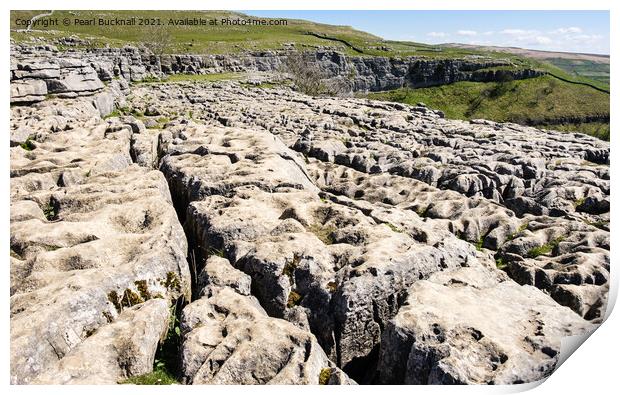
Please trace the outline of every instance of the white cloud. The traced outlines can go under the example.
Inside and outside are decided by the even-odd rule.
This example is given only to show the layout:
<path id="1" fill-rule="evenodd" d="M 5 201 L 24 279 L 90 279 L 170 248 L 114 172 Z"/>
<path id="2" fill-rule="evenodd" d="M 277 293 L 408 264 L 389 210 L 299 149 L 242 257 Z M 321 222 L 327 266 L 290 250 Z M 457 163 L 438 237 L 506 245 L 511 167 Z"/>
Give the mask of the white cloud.
<path id="1" fill-rule="evenodd" d="M 461 30 L 457 31 L 457 34 L 463 36 L 476 36 L 478 33 L 476 31 L 470 30 Z"/>
<path id="2" fill-rule="evenodd" d="M 509 28 L 500 31 L 499 33 L 503 35 L 508 36 L 507 39 L 510 45 L 527 46 L 533 46 L 548 45 L 554 42 L 551 38 L 537 30 L 530 30 L 513 28 Z"/>
<path id="3" fill-rule="evenodd" d="M 505 29 L 501 31 L 500 30 L 500 34 L 511 35 L 523 35 L 527 34 L 536 33 L 537 32 L 532 30 L 512 29 Z"/>
<path id="4" fill-rule="evenodd" d="M 473 45 L 488 46 L 493 45 L 497 45 L 491 41 L 487 40 L 470 40 L 468 43 L 468 44 Z"/>
<path id="5" fill-rule="evenodd" d="M 427 33 L 428 36 L 436 38 L 444 38 L 448 36 L 450 34 L 443 32 L 433 32 L 435 31 Z"/>
<path id="6" fill-rule="evenodd" d="M 544 36 L 537 36 L 535 37 L 534 38 L 534 42 L 535 44 L 546 45 L 550 44 L 554 41 L 548 37 Z"/>
<path id="7" fill-rule="evenodd" d="M 595 34 L 589 35 L 591 34 L 581 34 L 577 35 L 571 35 L 566 37 L 567 40 L 570 41 L 582 43 L 590 43 L 598 41 L 602 39 L 604 37 L 601 35 Z"/>
<path id="8" fill-rule="evenodd" d="M 571 34 L 577 33 L 581 33 L 584 31 L 579 27 L 568 27 L 564 28 L 560 28 L 553 30 L 548 33 L 553 34 L 562 34 L 573 33 Z"/>
<path id="9" fill-rule="evenodd" d="M 576 52 L 608 53 L 608 36 L 576 26 L 560 27 L 546 30 L 520 27 L 518 25 L 490 31 L 460 30 L 448 33 L 440 32 L 427 33 L 429 37 L 434 37 L 436 41 L 450 37 L 459 42 L 480 45 L 510 46 L 543 50 L 550 50 Z"/>

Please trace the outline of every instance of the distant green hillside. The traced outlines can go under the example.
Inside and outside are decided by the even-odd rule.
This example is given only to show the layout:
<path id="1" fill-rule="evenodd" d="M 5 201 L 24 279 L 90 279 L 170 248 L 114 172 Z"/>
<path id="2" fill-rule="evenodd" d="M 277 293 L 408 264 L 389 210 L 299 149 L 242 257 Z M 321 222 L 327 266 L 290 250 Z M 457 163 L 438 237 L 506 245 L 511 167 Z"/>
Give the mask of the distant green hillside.
<path id="1" fill-rule="evenodd" d="M 586 86 L 570 84 L 556 79 L 550 76 L 543 76 L 538 78 L 501 83 L 460 82 L 436 87 L 413 89 L 401 89 L 385 92 L 368 94 L 368 98 L 414 104 L 424 101 L 429 107 L 442 110 L 448 118 L 467 120 L 481 118 L 504 122 L 511 122 L 534 125 L 554 129 L 576 131 L 594 135 L 605 140 L 609 140 L 609 123 L 604 121 L 596 122 L 581 122 L 588 117 L 609 117 L 609 95 Z"/>
<path id="2" fill-rule="evenodd" d="M 294 43 L 296 47 L 303 49 L 309 47 L 324 46 L 337 47 L 347 54 L 377 56 L 397 56 L 420 55 L 432 57 L 451 57 L 475 54 L 482 55 L 481 51 L 455 48 L 443 48 L 419 43 L 392 41 L 388 41 L 368 33 L 346 26 L 327 25 L 303 20 L 287 19 L 286 25 L 268 26 L 224 26 L 220 24 L 216 26 L 167 26 L 163 28 L 169 32 L 172 39 L 172 44 L 166 51 L 170 53 L 230 53 L 251 50 L 278 49 L 287 44 Z M 140 43 L 153 29 L 136 26 L 77 26 L 72 23 L 68 26 L 56 26 L 45 29 L 37 26 L 38 31 L 27 33 L 13 31 L 19 27 L 14 24 L 15 18 L 29 18 L 46 11 L 11 11 L 11 38 L 19 42 L 28 41 L 34 36 L 53 38 L 63 37 L 69 33 L 88 40 L 97 46 L 119 46 Z M 158 18 L 162 20 L 192 18 L 215 19 L 219 21 L 224 18 L 248 18 L 248 15 L 229 11 L 122 11 L 54 11 L 53 16 L 61 21 L 65 18 L 73 19 L 106 18 Z M 490 57 L 505 57 L 501 54 L 483 54 Z M 270 20 L 282 20 L 274 18 L 259 18 Z"/>
<path id="3" fill-rule="evenodd" d="M 588 78 L 609 86 L 610 78 L 610 63 L 600 63 L 587 60 L 556 58 L 552 58 L 550 59 L 546 59 L 546 61 L 559 68 L 575 76 Z"/>

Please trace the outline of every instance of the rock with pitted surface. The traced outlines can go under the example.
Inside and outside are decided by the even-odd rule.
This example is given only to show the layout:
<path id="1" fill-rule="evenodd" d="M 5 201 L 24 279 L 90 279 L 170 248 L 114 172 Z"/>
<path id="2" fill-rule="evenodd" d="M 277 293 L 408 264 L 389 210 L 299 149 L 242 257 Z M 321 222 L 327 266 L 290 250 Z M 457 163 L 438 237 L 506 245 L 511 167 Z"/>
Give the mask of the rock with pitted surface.
<path id="1" fill-rule="evenodd" d="M 31 144 L 11 148 L 11 381 L 15 383 L 31 383 L 49 369 L 57 369 L 59 382 L 87 382 L 95 380 L 96 370 L 73 370 L 87 351 L 82 344 L 97 333 L 106 333 L 95 338 L 103 340 L 96 347 L 105 347 L 105 342 L 115 337 L 116 329 L 104 329 L 118 321 L 125 309 L 157 297 L 169 301 L 189 296 L 190 276 L 186 261 L 187 241 L 174 211 L 166 182 L 161 173 L 133 165 L 130 154 L 131 129 L 123 124 L 107 124 L 88 100 L 84 99 L 73 104 L 56 100 L 51 105 L 28 109 L 14 107 L 12 120 L 15 124 L 30 125 L 33 131 Z M 154 334 L 144 352 L 156 346 L 161 326 L 167 323 L 169 314 L 141 316 L 150 310 L 136 309 L 133 321 L 144 321 L 144 330 Z M 68 126 L 61 133 L 50 130 L 45 123 L 48 110 L 61 107 Z M 139 370 L 125 370 L 123 375 L 143 373 L 149 365 L 151 354 L 142 357 Z M 101 356 L 100 365 L 111 367 L 117 362 L 104 359 L 117 357 L 112 349 Z M 121 378 L 116 369 L 105 374 L 107 382 Z M 42 381 L 55 383 L 55 372 Z"/>
<path id="2" fill-rule="evenodd" d="M 183 333 L 183 341 L 181 353 L 183 377 L 188 384 L 319 384 L 325 369 L 342 380 L 337 384 L 354 384 L 327 357 L 312 334 L 284 320 L 269 317 L 256 298 L 249 294 L 249 277 L 231 266 L 226 259 L 211 257 L 207 262 L 202 280 L 207 290 L 207 294 L 184 308 L 181 320 L 181 329 Z"/>
<path id="3" fill-rule="evenodd" d="M 165 334 L 168 327 L 169 310 L 167 302 L 162 299 L 152 299 L 140 304 L 124 309 L 114 322 L 99 329 L 72 350 L 64 357 L 53 364 L 34 380 L 33 384 L 116 384 L 132 376 L 138 376 L 151 372 L 158 343 Z"/>
<path id="4" fill-rule="evenodd" d="M 229 57 L 180 55 L 157 57 L 136 48 L 104 48 L 62 56 L 52 47 L 32 51 L 21 45 L 13 48 L 11 64 L 12 103 L 10 128 L 11 186 L 11 382 L 16 383 L 112 383 L 149 373 L 165 328 L 177 322 L 167 309 L 174 304 L 181 324 L 178 350 L 164 343 L 181 365 L 179 380 L 186 383 L 273 384 L 428 383 L 517 383 L 538 380 L 553 372 L 563 337 L 590 332 L 604 317 L 608 297 L 610 264 L 610 198 L 609 144 L 581 134 L 556 132 L 481 120 L 455 121 L 424 105 L 412 106 L 353 98 L 308 97 L 281 86 L 266 88 L 259 81 L 279 81 L 271 74 L 257 74 L 236 82 L 133 84 L 127 82 L 181 72 L 273 70 L 281 61 L 278 51 Z M 337 78 L 353 68 L 359 71 L 352 90 L 386 89 L 394 85 L 426 85 L 449 79 L 496 78 L 464 60 L 441 63 L 448 74 L 435 74 L 439 63 L 417 59 L 359 59 L 319 50 L 312 56 Z"/>
<path id="5" fill-rule="evenodd" d="M 435 224 L 482 249 L 493 251 L 498 264 L 519 282 L 531 284 L 548 291 L 553 284 L 593 284 L 600 299 L 588 318 L 600 319 L 602 302 L 607 298 L 609 214 L 608 206 L 609 188 L 608 144 L 585 135 L 544 131 L 512 124 L 503 124 L 482 120 L 467 122 L 447 120 L 428 108 L 355 99 L 311 98 L 283 89 L 249 89 L 234 83 L 218 83 L 205 86 L 199 90 L 190 85 L 179 86 L 186 96 L 174 92 L 175 85 L 143 88 L 133 104 L 140 109 L 163 100 L 178 104 L 167 110 L 178 112 L 191 106 L 194 118 L 208 124 L 247 127 L 276 134 L 287 146 L 306 156 L 313 180 L 323 191 L 417 212 L 426 222 Z M 574 261 L 576 251 L 598 268 L 596 277 L 552 277 L 549 281 L 538 282 L 531 279 L 533 269 L 525 269 L 520 262 L 530 262 L 537 253 L 537 265 L 546 265 L 549 258 Z M 537 225 L 539 242 L 532 243 L 528 229 L 544 218 L 543 225 Z M 557 237 L 567 238 L 561 244 L 569 248 L 553 249 Z M 572 298 L 592 300 L 594 291 L 590 289 L 587 296 L 575 294 Z"/>
<path id="6" fill-rule="evenodd" d="M 405 304 L 388 324 L 382 338 L 378 369 L 378 382 L 388 384 L 400 383 L 409 384 L 513 384 L 537 381 L 551 374 L 558 360 L 562 338 L 594 330 L 594 326 L 533 287 L 517 285 L 501 272 L 477 268 L 464 268 L 450 273 L 439 273 L 426 280 L 415 283 L 409 290 L 409 295 Z"/>

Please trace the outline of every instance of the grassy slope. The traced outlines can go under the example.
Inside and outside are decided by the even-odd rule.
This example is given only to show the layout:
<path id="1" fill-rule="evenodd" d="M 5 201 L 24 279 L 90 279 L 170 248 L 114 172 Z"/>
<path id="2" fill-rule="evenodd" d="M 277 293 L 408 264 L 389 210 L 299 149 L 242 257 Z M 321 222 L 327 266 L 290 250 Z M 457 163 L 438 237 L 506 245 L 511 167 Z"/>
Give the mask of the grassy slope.
<path id="1" fill-rule="evenodd" d="M 602 84 L 609 86 L 610 78 L 610 65 L 607 63 L 596 63 L 591 61 L 574 59 L 552 58 L 545 60 L 548 62 L 557 67 L 562 69 L 571 74 L 580 77 L 585 77 L 596 81 Z"/>
<path id="2" fill-rule="evenodd" d="M 502 122 L 506 121 L 542 125 L 546 125 L 550 128 L 579 131 L 595 135 L 604 139 L 609 139 L 609 124 L 602 123 L 563 125 L 551 120 L 563 117 L 580 117 L 597 115 L 604 116 L 609 115 L 609 95 L 585 86 L 579 86 L 563 82 L 549 76 L 532 79 L 515 81 L 503 84 L 489 83 L 461 82 L 436 87 L 415 89 L 399 89 L 394 91 L 368 94 L 369 98 L 415 104 L 422 101 L 433 108 L 442 109 L 448 118 L 466 119 L 484 118 Z"/>
<path id="3" fill-rule="evenodd" d="M 172 43 L 166 52 L 199 54 L 206 53 L 228 53 L 249 50 L 281 49 L 285 43 L 295 43 L 298 48 L 325 46 L 335 47 L 350 55 L 361 55 L 344 44 L 308 35 L 309 32 L 344 40 L 354 46 L 363 50 L 364 55 L 393 57 L 398 56 L 422 56 L 436 58 L 452 58 L 473 55 L 490 58 L 511 60 L 518 68 L 531 68 L 547 70 L 566 78 L 595 84 L 605 89 L 610 89 L 605 76 L 597 75 L 601 70 L 590 70 L 587 64 L 570 68 L 565 61 L 554 65 L 552 61 L 542 61 L 508 53 L 446 46 L 436 46 L 412 42 L 384 40 L 374 35 L 345 26 L 328 25 L 302 20 L 289 19 L 286 26 L 201 26 L 169 26 L 162 28 L 168 30 L 172 38 Z M 61 24 L 44 31 L 42 27 L 36 27 L 37 31 L 29 33 L 11 31 L 11 39 L 18 41 L 27 41 L 36 37 L 56 38 L 72 34 L 88 39 L 95 46 L 109 45 L 119 47 L 125 45 L 138 43 L 151 33 L 152 29 L 136 26 L 77 26 L 73 24 L 66 27 Z M 163 21 L 173 18 L 199 18 L 220 20 L 224 18 L 248 18 L 244 14 L 228 11 L 156 11 L 142 10 L 136 11 L 118 10 L 64 11 L 53 12 L 52 17 L 57 18 L 61 21 L 65 18 L 79 18 L 83 19 L 98 18 L 158 18 Z M 29 18 L 44 11 L 11 11 L 11 29 L 15 29 L 14 21 L 17 17 Z"/>
<path id="4" fill-rule="evenodd" d="M 503 54 L 482 52 L 474 50 L 454 48 L 441 48 L 424 44 L 384 40 L 374 35 L 345 26 L 321 24 L 303 20 L 288 19 L 288 26 L 167 26 L 174 42 L 167 52 L 174 53 L 228 53 L 249 50 L 276 49 L 281 48 L 287 43 L 295 43 L 297 47 L 312 46 L 329 46 L 339 48 L 348 54 L 359 55 L 344 44 L 308 35 L 308 31 L 324 36 L 341 39 L 362 50 L 365 55 L 378 56 L 406 56 L 413 55 L 448 58 L 470 55 L 483 55 L 494 58 L 507 58 Z M 137 26 L 78 26 L 72 25 L 67 27 L 61 26 L 51 27 L 45 32 L 40 31 L 29 33 L 11 31 L 11 38 L 17 41 L 29 41 L 32 36 L 57 37 L 74 34 L 81 38 L 88 38 L 96 46 L 110 45 L 119 46 L 140 42 L 150 29 Z M 53 17 L 58 17 L 60 22 L 64 18 L 128 18 L 133 16 L 137 18 L 159 18 L 163 20 L 187 18 L 221 19 L 225 17 L 236 18 L 247 18 L 244 14 L 228 11 L 134 11 L 106 10 L 104 11 L 54 11 Z M 11 11 L 11 29 L 15 29 L 13 22 L 17 17 L 28 18 L 42 12 L 22 11 Z M 380 47 L 390 47 L 388 52 Z"/>

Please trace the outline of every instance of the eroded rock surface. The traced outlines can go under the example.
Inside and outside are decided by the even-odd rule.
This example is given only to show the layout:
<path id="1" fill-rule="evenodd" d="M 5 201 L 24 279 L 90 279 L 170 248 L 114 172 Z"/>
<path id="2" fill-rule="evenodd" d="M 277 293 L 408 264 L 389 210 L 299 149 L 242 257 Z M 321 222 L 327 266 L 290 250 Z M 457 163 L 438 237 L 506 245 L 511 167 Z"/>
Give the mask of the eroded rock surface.
<path id="1" fill-rule="evenodd" d="M 143 303 L 124 309 L 114 322 L 101 328 L 77 346 L 64 357 L 53 364 L 34 380 L 33 384 L 117 384 L 120 380 L 149 373 L 153 368 L 153 363 L 158 343 L 165 336 L 169 315 L 168 303 L 163 299 L 152 299 Z"/>
<path id="2" fill-rule="evenodd" d="M 509 280 L 503 272 L 464 268 L 453 272 L 433 275 L 427 280 L 419 281 L 411 287 L 406 303 L 389 323 L 383 335 L 378 369 L 379 383 L 429 384 L 515 384 L 540 380 L 550 373 L 557 362 L 562 338 L 592 330 L 593 326 L 565 307 L 559 306 L 553 299 L 530 286 L 521 286 Z"/>
<path id="3" fill-rule="evenodd" d="M 87 98 L 74 101 L 58 101 L 32 108 L 12 108 L 12 122 L 20 127 L 32 127 L 32 134 L 28 142 L 11 148 L 11 379 L 14 383 L 29 383 L 36 379 L 46 383 L 103 381 L 112 382 L 152 367 L 153 350 L 157 345 L 161 326 L 166 327 L 169 313 L 143 316 L 150 308 L 132 310 L 132 317 L 123 316 L 124 310 L 154 298 L 162 298 L 166 305 L 176 299 L 190 296 L 190 275 L 186 260 L 187 242 L 174 210 L 163 174 L 133 164 L 129 152 L 132 131 L 128 126 L 103 121 L 98 111 Z M 110 360 L 115 353 L 105 342 L 118 337 L 115 333 L 125 332 L 118 320 L 144 321 L 144 331 L 154 334 L 148 346 L 141 342 L 149 340 L 127 334 L 121 335 L 128 341 L 122 346 L 138 348 L 147 354 L 141 361 L 141 368 L 118 367 L 98 378 L 95 370 L 115 365 Z M 89 347 L 101 347 L 105 352 L 88 355 L 88 363 L 94 370 L 73 370 L 87 355 Z M 56 131 L 48 127 L 51 113 L 60 113 L 65 126 Z M 50 368 L 57 371 L 39 377 Z"/>
<path id="4" fill-rule="evenodd" d="M 208 296 L 203 297 L 184 308 L 181 322 L 184 338 L 182 350 L 182 368 L 186 382 L 193 384 L 318 384 L 327 370 L 329 377 L 340 378 L 343 384 L 354 383 L 329 360 L 311 333 L 285 320 L 269 317 L 256 298 L 249 294 L 250 277 L 235 269 L 224 258 L 210 257 L 205 268 L 205 285 Z"/>
<path id="5" fill-rule="evenodd" d="M 266 89 L 243 82 L 126 85 L 126 81 L 149 71 L 123 62 L 121 53 L 111 64 L 94 58 L 89 62 L 14 69 L 22 80 L 62 79 L 66 68 L 90 67 L 110 84 L 74 98 L 57 98 L 11 108 L 11 381 L 17 383 L 113 383 L 151 371 L 155 351 L 167 329 L 172 302 L 180 309 L 181 339 L 177 358 L 183 383 L 279 383 L 516 383 L 537 380 L 553 372 L 562 338 L 591 331 L 604 315 L 609 284 L 609 144 L 586 136 L 483 121 L 451 121 L 429 108 L 354 99 L 308 97 L 284 88 Z M 40 96 L 34 87 L 19 94 Z M 85 365 L 89 349 L 99 350 Z"/>
<path id="6" fill-rule="evenodd" d="M 292 54 L 305 57 L 305 62 L 320 69 L 326 78 L 348 91 L 380 91 L 405 87 L 422 87 L 446 84 L 462 81 L 497 81 L 533 78 L 543 75 L 542 71 L 518 67 L 508 59 L 484 58 L 468 56 L 455 59 L 432 59 L 416 56 L 403 58 L 370 56 L 349 56 L 334 48 L 319 48 L 301 54 L 295 50 L 281 50 L 246 52 L 235 54 L 200 55 L 181 54 L 175 55 L 156 55 L 147 49 L 128 46 L 121 48 L 91 48 L 87 51 L 74 50 L 70 52 L 59 51 L 57 47 L 48 45 L 34 46 L 14 43 L 11 47 L 12 56 L 11 71 L 11 98 L 13 103 L 33 102 L 43 100 L 46 92 L 69 97 L 88 94 L 100 90 L 104 82 L 120 77 L 129 81 L 140 81 L 147 77 L 159 77 L 178 73 L 191 74 L 245 72 L 258 72 L 279 73 L 285 66 L 288 57 Z M 34 94 L 31 89 L 39 86 L 47 89 L 42 95 Z M 512 65 L 515 69 L 493 69 Z"/>
<path id="7" fill-rule="evenodd" d="M 397 311 L 406 287 L 415 281 L 437 271 L 468 265 L 481 265 L 475 248 L 446 231 L 427 225 L 414 213 L 374 206 L 370 203 L 360 206 L 354 201 L 342 197 L 322 195 L 311 181 L 302 159 L 270 133 L 236 128 L 217 128 L 189 124 L 169 129 L 172 133 L 161 166 L 179 203 L 186 204 L 185 227 L 199 259 L 217 253 L 230 257 L 232 264 L 252 277 L 254 293 L 270 315 L 306 321 L 327 353 L 343 367 L 376 351 L 383 325 Z"/>
<path id="8" fill-rule="evenodd" d="M 218 83 L 198 88 L 182 84 L 150 87 L 137 91 L 133 105 L 140 110 L 158 101 L 178 104 L 168 110 L 214 125 L 236 126 L 267 131 L 278 136 L 288 147 L 320 162 L 309 167 L 313 180 L 323 191 L 357 200 L 369 201 L 416 212 L 424 221 L 439 224 L 457 237 L 494 252 L 494 258 L 518 283 L 534 285 L 552 294 L 557 301 L 594 320 L 599 319 L 605 305 L 609 268 L 609 144 L 589 136 L 540 130 L 513 124 L 501 124 L 482 120 L 469 122 L 445 120 L 441 114 L 427 108 L 354 99 L 311 98 L 283 89 L 248 89 L 234 83 Z"/>

